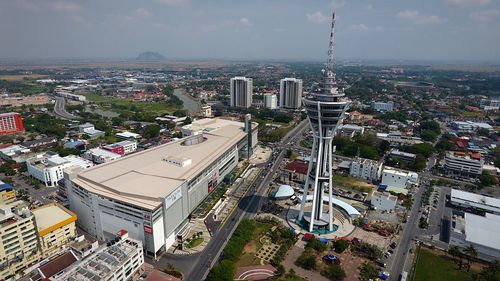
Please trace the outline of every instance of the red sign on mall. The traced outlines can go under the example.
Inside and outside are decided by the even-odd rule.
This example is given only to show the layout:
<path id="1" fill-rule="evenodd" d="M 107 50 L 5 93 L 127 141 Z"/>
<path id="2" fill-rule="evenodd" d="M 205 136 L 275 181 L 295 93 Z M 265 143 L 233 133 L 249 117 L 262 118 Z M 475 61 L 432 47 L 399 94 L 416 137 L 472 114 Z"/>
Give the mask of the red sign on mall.
<path id="1" fill-rule="evenodd" d="M 148 226 L 144 226 L 144 232 L 148 234 L 152 234 L 152 228 Z"/>

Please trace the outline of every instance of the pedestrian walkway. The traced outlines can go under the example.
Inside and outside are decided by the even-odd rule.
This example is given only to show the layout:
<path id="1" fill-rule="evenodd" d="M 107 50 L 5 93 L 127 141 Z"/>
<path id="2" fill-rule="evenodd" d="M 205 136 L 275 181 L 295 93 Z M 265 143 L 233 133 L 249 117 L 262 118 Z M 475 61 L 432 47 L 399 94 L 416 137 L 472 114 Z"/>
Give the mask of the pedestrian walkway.
<path id="1" fill-rule="evenodd" d="M 197 253 L 202 251 L 207 245 L 211 238 L 210 234 L 203 220 L 199 219 L 190 221 L 186 228 L 190 230 L 187 235 L 184 236 L 188 239 L 192 239 L 197 233 L 201 233 L 200 238 L 203 238 L 203 241 L 198 245 L 192 248 L 189 248 L 185 245 L 189 244 L 185 241 L 183 249 L 177 248 L 177 242 L 170 248 L 169 247 L 168 253 L 180 255 L 185 255 Z"/>

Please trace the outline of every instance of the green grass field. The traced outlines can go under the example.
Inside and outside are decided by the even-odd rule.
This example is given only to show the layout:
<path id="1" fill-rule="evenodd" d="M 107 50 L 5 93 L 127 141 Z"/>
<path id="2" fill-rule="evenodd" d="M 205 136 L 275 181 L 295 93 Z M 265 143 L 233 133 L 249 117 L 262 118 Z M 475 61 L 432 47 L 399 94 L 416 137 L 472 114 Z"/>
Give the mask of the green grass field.
<path id="1" fill-rule="evenodd" d="M 437 255 L 429 250 L 425 249 L 421 249 L 420 254 L 417 265 L 416 265 L 414 281 L 449 281 L 466 280 L 470 280 L 470 274 L 473 272 L 468 273 L 464 270 L 460 271 L 459 272 L 458 267 L 454 261 L 444 256 Z"/>
<path id="2" fill-rule="evenodd" d="M 375 186 L 366 182 L 366 181 L 346 176 L 339 175 L 334 173 L 333 178 L 334 186 L 337 185 L 341 187 L 361 192 L 370 192 Z"/>
<path id="3" fill-rule="evenodd" d="M 125 99 L 106 96 L 99 95 L 94 93 L 87 93 L 84 94 L 89 101 L 94 102 L 98 104 L 105 105 L 111 105 L 113 111 L 120 113 L 124 110 L 126 111 L 130 110 L 133 106 L 138 111 L 148 112 L 163 113 L 171 113 L 178 109 L 177 108 L 169 106 L 162 102 L 145 102 L 135 101 L 131 99 Z"/>
<path id="4" fill-rule="evenodd" d="M 262 236 L 274 226 L 269 223 L 265 223 L 257 221 L 255 223 L 256 227 L 253 233 L 252 239 L 247 245 L 243 253 L 236 264 L 235 268 L 246 266 L 260 265 L 260 259 L 255 256 L 255 253 L 262 247 L 262 243 L 259 241 Z M 247 246 L 251 245 L 251 247 Z"/>

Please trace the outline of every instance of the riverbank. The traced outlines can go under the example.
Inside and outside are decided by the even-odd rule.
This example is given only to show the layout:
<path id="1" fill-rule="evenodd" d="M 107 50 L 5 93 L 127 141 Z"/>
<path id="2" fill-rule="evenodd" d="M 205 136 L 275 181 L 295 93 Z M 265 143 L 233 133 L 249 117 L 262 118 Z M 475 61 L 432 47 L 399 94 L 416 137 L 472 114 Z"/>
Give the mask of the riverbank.
<path id="1" fill-rule="evenodd" d="M 186 93 L 185 89 L 181 88 L 175 88 L 173 94 L 183 101 L 183 107 L 191 114 L 199 113 L 201 104 L 200 105 L 200 101 L 193 97 L 187 93 Z"/>

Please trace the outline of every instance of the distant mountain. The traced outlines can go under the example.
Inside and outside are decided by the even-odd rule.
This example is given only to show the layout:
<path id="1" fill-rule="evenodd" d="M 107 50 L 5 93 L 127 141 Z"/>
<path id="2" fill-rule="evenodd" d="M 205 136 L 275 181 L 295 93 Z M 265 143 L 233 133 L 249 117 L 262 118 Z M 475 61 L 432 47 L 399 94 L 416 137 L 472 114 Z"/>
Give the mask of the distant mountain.
<path id="1" fill-rule="evenodd" d="M 164 56 L 157 52 L 147 51 L 149 52 L 144 52 L 139 54 L 136 59 L 136 60 L 141 61 L 161 61 L 166 59 Z"/>

